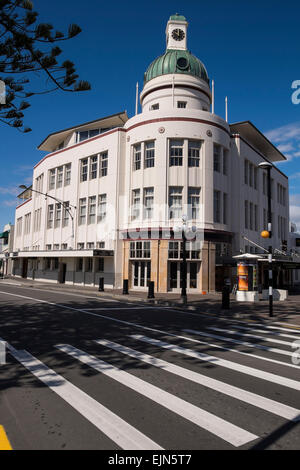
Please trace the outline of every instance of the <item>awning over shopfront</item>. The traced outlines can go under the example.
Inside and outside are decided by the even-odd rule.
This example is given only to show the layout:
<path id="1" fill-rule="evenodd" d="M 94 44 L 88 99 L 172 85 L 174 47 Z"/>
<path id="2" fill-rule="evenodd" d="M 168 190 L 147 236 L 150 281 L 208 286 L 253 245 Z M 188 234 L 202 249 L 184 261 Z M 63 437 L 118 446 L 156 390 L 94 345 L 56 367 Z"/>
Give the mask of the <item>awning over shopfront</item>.
<path id="1" fill-rule="evenodd" d="M 22 251 L 10 253 L 10 257 L 17 259 L 18 258 L 32 258 L 30 259 L 37 258 L 72 258 L 77 257 L 75 258 L 90 257 L 114 257 L 114 250 L 96 249 L 89 249 L 87 250 L 66 250 L 32 251 Z"/>

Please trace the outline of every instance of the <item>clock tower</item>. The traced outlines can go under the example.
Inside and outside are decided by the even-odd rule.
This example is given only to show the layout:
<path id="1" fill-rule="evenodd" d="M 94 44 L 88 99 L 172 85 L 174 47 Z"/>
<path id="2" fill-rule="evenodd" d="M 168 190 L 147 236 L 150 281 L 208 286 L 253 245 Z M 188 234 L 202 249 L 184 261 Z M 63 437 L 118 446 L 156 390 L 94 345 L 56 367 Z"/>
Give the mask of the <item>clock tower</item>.
<path id="1" fill-rule="evenodd" d="M 167 49 L 178 50 L 187 50 L 187 28 L 188 24 L 185 17 L 176 13 L 176 15 L 172 15 L 169 20 L 167 24 L 166 31 L 166 35 Z"/>

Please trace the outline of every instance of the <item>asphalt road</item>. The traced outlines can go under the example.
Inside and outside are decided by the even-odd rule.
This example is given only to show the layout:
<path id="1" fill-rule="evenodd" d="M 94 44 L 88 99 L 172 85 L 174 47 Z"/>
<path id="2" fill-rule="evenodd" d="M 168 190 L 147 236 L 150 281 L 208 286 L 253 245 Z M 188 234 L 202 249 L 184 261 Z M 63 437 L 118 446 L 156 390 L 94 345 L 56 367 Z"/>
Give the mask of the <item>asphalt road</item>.
<path id="1" fill-rule="evenodd" d="M 155 306 L 133 304 L 87 295 L 21 287 L 0 283 L 0 339 L 6 342 L 6 363 L 0 366 L 0 422 L 13 449 L 84 449 L 110 450 L 251 449 L 300 449 L 300 363 L 292 356 L 300 347 L 300 327 L 280 324 L 227 319 Z"/>

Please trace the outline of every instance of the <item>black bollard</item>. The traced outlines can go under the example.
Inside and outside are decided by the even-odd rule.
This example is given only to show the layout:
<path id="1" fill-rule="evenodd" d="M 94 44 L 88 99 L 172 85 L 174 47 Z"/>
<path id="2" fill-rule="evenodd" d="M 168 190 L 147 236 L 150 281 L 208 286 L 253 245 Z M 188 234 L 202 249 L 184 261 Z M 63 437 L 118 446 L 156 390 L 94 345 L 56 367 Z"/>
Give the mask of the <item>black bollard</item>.
<path id="1" fill-rule="evenodd" d="M 148 290 L 148 299 L 152 299 L 155 298 L 154 293 L 154 281 L 150 281 L 149 283 Z"/>
<path id="2" fill-rule="evenodd" d="M 99 292 L 103 292 L 104 290 L 104 277 L 100 277 L 99 280 Z"/>
<path id="3" fill-rule="evenodd" d="M 225 285 L 222 290 L 222 309 L 226 309 L 226 310 L 230 309 L 230 287 L 227 285 Z"/>
<path id="4" fill-rule="evenodd" d="M 128 293 L 128 279 L 124 279 L 123 282 L 123 295 L 128 295 L 129 291 Z"/>

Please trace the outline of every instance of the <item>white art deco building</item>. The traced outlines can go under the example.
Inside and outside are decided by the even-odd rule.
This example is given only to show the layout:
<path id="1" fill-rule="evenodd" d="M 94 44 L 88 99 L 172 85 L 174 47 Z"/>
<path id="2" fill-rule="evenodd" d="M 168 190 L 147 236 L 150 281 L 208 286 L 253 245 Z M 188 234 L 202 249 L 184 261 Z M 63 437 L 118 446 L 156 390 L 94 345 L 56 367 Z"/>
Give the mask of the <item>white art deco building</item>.
<path id="1" fill-rule="evenodd" d="M 234 277 L 235 270 L 232 256 L 245 252 L 257 252 L 258 248 L 246 239 L 267 247 L 269 241 L 263 242 L 259 234 L 267 225 L 267 174 L 257 166 L 266 160 L 272 163 L 272 196 L 273 246 L 280 248 L 288 236 L 289 212 L 288 179 L 274 164 L 286 159 L 250 121 L 231 124 L 214 113 L 211 84 L 205 67 L 187 48 L 187 21 L 182 15 L 170 16 L 166 30 L 167 47 L 165 52 L 151 63 L 144 75 L 144 85 L 140 95 L 141 112 L 130 118 L 123 112 L 50 134 L 40 145 L 38 149 L 49 152 L 34 166 L 32 189 L 25 190 L 20 196 L 24 201 L 16 208 L 13 275 L 71 284 L 98 285 L 99 277 L 104 277 L 104 287 L 122 288 L 124 278 L 128 280 L 130 289 L 146 289 L 149 281 L 154 281 L 156 292 L 180 291 L 181 269 L 180 230 L 183 214 L 187 215 L 187 225 L 197 227 L 196 240 L 188 242 L 187 292 L 207 292 L 219 289 L 225 277 Z M 277 273 L 281 283 L 287 274 Z M 38 192 L 49 194 L 47 198 Z"/>

